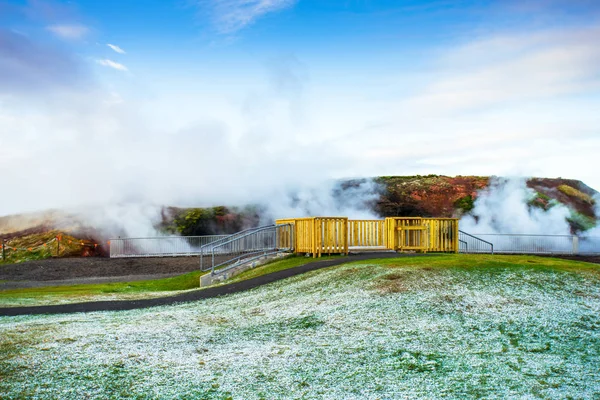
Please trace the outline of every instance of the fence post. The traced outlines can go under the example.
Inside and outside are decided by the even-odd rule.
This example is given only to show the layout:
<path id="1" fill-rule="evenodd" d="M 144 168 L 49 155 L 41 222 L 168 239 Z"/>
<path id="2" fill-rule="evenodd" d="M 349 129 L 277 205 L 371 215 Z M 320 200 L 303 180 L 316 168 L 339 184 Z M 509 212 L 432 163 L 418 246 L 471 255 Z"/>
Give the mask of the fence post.
<path id="1" fill-rule="evenodd" d="M 57 243 L 57 252 L 56 256 L 59 257 L 60 249 L 60 236 L 58 236 L 56 237 Z"/>
<path id="2" fill-rule="evenodd" d="M 574 235 L 573 234 L 572 241 L 573 245 L 572 250 L 573 255 L 578 255 L 579 253 L 579 240 L 578 236 Z"/>
<path id="3" fill-rule="evenodd" d="M 349 253 L 349 239 L 348 235 L 349 231 L 349 222 L 347 217 L 343 222 L 342 232 L 344 240 L 343 238 L 344 253 L 347 257 Z"/>
<path id="4" fill-rule="evenodd" d="M 2 260 L 5 261 L 6 257 L 5 258 L 6 239 L 3 238 L 2 241 Z"/>

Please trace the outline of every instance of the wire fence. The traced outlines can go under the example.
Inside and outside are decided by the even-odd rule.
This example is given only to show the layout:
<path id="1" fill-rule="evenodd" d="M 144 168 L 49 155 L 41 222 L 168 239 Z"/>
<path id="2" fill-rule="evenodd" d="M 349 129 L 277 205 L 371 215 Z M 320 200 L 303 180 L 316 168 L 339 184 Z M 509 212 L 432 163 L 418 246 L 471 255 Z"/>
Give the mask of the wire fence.
<path id="1" fill-rule="evenodd" d="M 139 238 L 119 238 L 110 240 L 110 257 L 115 258 L 138 257 L 160 257 L 183 256 L 195 256 L 200 255 L 203 247 L 224 238 L 228 238 L 231 235 L 207 235 L 209 236 L 163 237 Z"/>
<path id="2" fill-rule="evenodd" d="M 467 234 L 461 231 L 460 242 L 460 252 L 467 253 L 490 253 L 489 248 L 484 245 L 483 241 L 493 246 L 493 253 L 526 254 L 549 254 L 572 255 L 593 255 L 600 254 L 600 238 L 588 237 L 580 237 L 573 235 L 543 235 L 521 234 Z"/>
<path id="3" fill-rule="evenodd" d="M 600 237 L 579 237 L 579 254 L 586 255 L 596 255 L 600 254 Z"/>
<path id="4" fill-rule="evenodd" d="M 111 258 L 140 257 L 200 256 L 200 266 L 202 270 L 207 270 L 231 257 L 221 257 L 235 254 L 240 255 L 257 251 L 262 251 L 264 246 L 268 249 L 293 247 L 292 242 L 285 246 L 272 244 L 277 231 L 281 238 L 285 230 L 288 242 L 293 234 L 293 227 L 289 225 L 278 225 L 248 229 L 231 235 L 190 236 L 185 237 L 121 238 L 109 240 Z M 556 254 L 571 255 L 600 255 L 600 237 L 581 237 L 573 235 L 494 234 L 475 234 L 459 231 L 459 252 L 466 253 Z M 3 249 L 12 250 L 10 244 L 4 244 Z M 265 243 L 263 247 L 259 247 L 262 240 Z M 285 227 L 278 230 L 278 226 Z M 39 246 L 48 246 L 48 244 L 43 244 Z"/>

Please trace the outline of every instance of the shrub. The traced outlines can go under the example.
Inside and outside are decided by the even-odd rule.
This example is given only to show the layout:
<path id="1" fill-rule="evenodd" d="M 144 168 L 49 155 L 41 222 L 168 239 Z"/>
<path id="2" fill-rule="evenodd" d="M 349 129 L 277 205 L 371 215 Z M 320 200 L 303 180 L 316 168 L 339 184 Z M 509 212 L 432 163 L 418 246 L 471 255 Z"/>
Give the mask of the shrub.
<path id="1" fill-rule="evenodd" d="M 454 206 L 455 208 L 459 208 L 466 212 L 471 211 L 474 207 L 474 200 L 472 196 L 470 194 L 459 199 L 454 202 Z"/>
<path id="2" fill-rule="evenodd" d="M 558 186 L 558 190 L 569 197 L 578 199 L 591 205 L 594 205 L 595 203 L 594 199 L 589 195 L 578 190 L 568 185 L 563 184 L 563 185 Z"/>

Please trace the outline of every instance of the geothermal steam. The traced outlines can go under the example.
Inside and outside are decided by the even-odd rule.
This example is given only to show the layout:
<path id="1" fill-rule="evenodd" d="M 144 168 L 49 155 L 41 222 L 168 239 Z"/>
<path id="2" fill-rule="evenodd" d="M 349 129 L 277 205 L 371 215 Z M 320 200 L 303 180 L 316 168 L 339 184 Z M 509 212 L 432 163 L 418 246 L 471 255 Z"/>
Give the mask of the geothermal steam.
<path id="1" fill-rule="evenodd" d="M 533 234 L 570 235 L 570 227 L 567 221 L 570 213 L 568 208 L 560 204 L 554 206 L 547 210 L 529 206 L 528 204 L 536 195 L 535 191 L 527 187 L 525 178 L 495 178 L 491 180 L 489 187 L 481 191 L 475 202 L 471 215 L 464 216 L 460 222 L 461 230 L 471 233 L 488 234 L 500 233 L 505 234 Z"/>

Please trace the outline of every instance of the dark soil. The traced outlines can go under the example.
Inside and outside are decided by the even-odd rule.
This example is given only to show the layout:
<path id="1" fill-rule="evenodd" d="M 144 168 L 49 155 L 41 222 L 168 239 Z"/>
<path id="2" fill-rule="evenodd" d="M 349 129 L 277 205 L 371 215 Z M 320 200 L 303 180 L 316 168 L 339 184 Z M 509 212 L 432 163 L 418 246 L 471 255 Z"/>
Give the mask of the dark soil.
<path id="1" fill-rule="evenodd" d="M 28 262 L 17 264 L 0 265 L 0 281 L 7 281 L 4 285 L 0 284 L 0 288 L 7 289 L 6 284 L 17 281 L 28 282 L 24 285 L 18 285 L 18 287 L 45 286 L 49 284 L 55 285 L 62 284 L 57 281 L 65 281 L 65 284 L 92 283 L 99 278 L 103 278 L 101 282 L 109 282 L 143 280 L 158 276 L 166 277 L 200 270 L 199 257 L 167 257 L 145 258 L 122 258 L 114 259 L 98 257 L 79 257 L 77 258 L 55 258 Z M 559 258 L 600 264 L 600 256 L 552 256 Z M 43 282 L 35 286 L 32 282 Z"/>
<path id="2" fill-rule="evenodd" d="M 552 256 L 552 257 L 564 259 L 568 260 L 586 262 L 600 264 L 600 255 L 580 256 L 570 256 L 564 255 L 566 256 Z"/>
<path id="3" fill-rule="evenodd" d="M 230 284 L 191 291 L 173 296 L 139 300 L 101 301 L 58 305 L 0 308 L 0 316 L 10 316 L 34 314 L 57 314 L 102 311 L 115 311 L 136 309 L 168 305 L 201 300 L 244 291 L 311 271 L 355 261 L 379 258 L 398 257 L 399 255 L 393 252 L 378 253 L 374 252 L 364 254 L 341 257 L 337 259 L 312 262 L 301 266 L 275 272 L 250 279 Z M 427 256 L 419 254 L 405 254 L 404 256 Z"/>
<path id="4" fill-rule="evenodd" d="M 130 281 L 132 276 L 165 275 L 182 274 L 200 269 L 200 257 L 175 257 L 139 258 L 120 258 L 116 259 L 97 257 L 79 257 L 77 258 L 54 258 L 14 264 L 0 265 L 0 281 L 50 281 L 69 280 L 85 278 L 112 277 L 125 277 Z"/>

